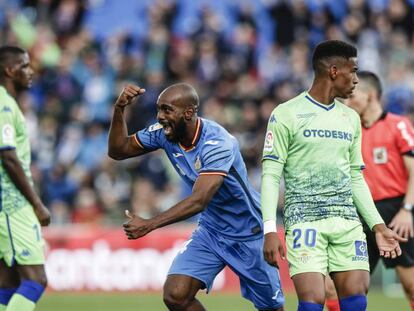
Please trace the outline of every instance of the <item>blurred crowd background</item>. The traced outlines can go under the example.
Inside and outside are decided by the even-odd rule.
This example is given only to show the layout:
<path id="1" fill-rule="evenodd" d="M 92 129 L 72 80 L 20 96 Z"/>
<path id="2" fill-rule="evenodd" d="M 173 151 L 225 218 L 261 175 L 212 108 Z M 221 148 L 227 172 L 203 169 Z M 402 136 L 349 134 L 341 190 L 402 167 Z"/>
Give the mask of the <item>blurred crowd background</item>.
<path id="1" fill-rule="evenodd" d="M 139 158 L 116 162 L 107 157 L 107 137 L 114 101 L 125 83 L 136 83 L 147 91 L 127 113 L 130 133 L 156 122 L 155 102 L 161 90 L 172 83 L 182 81 L 192 84 L 199 93 L 201 101 L 201 117 L 215 119 L 238 138 L 253 185 L 259 190 L 261 169 L 260 159 L 268 116 L 276 106 L 309 87 L 312 77 L 310 60 L 313 47 L 324 39 L 341 39 L 356 45 L 359 53 L 359 68 L 378 72 L 384 84 L 384 104 L 389 111 L 414 117 L 414 0 L 151 0 L 0 0 L 0 44 L 18 45 L 28 50 L 36 73 L 35 82 L 31 90 L 20 96 L 19 101 L 27 119 L 32 144 L 33 174 L 39 192 L 52 213 L 52 225 L 59 226 L 71 223 L 120 224 L 124 218 L 124 210 L 129 209 L 142 216 L 148 217 L 170 207 L 190 192 L 180 181 L 161 151 Z"/>

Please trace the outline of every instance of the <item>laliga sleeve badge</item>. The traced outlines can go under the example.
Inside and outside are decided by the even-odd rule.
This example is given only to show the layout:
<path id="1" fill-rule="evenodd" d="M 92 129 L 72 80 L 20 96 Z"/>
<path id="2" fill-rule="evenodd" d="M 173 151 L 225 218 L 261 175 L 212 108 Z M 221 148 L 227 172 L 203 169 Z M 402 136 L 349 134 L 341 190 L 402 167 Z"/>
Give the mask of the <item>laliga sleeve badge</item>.
<path id="1" fill-rule="evenodd" d="M 264 148 L 264 152 L 271 152 L 273 150 L 274 138 L 273 132 L 269 130 L 270 131 L 267 131 L 265 138 Z"/>
<path id="2" fill-rule="evenodd" d="M 3 144 L 14 144 L 14 131 L 13 127 L 9 124 L 5 124 L 2 129 L 2 136 Z"/>
<path id="3" fill-rule="evenodd" d="M 158 122 L 148 127 L 148 131 L 151 132 L 161 129 L 163 126 L 159 123 Z"/>

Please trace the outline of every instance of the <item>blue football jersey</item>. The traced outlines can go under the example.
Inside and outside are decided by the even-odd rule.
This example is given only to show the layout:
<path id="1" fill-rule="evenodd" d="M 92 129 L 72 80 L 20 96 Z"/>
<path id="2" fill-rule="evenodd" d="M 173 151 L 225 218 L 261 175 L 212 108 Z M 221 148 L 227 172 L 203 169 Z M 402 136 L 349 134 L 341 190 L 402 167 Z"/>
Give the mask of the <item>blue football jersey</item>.
<path id="1" fill-rule="evenodd" d="M 178 143 L 174 143 L 167 140 L 161 125 L 157 123 L 137 132 L 135 136 L 137 143 L 147 150 L 152 151 L 159 149 L 164 149 L 174 168 L 185 182 L 192 187 L 199 175 L 218 174 L 225 176 L 223 183 L 199 217 L 199 225 L 209 230 L 236 240 L 246 240 L 258 238 L 262 231 L 262 225 L 259 193 L 252 188 L 248 181 L 247 171 L 239 149 L 237 140 L 218 124 L 210 120 L 198 118 L 197 123 L 197 128 L 191 148 L 186 148 Z"/>

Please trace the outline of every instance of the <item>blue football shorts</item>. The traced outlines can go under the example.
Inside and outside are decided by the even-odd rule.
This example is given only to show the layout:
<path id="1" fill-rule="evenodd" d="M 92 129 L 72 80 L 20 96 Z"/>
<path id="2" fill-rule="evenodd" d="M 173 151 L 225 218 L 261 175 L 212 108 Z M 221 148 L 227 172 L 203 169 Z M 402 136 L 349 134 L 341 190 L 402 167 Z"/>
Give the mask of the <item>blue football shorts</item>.
<path id="1" fill-rule="evenodd" d="M 231 240 L 218 234 L 213 234 L 203 227 L 198 227 L 175 258 L 167 275 L 186 275 L 199 280 L 204 283 L 208 293 L 211 290 L 215 277 L 226 265 L 239 277 L 242 296 L 252 302 L 257 309 L 276 309 L 284 305 L 284 296 L 281 287 L 279 273 L 277 269 L 267 264 L 264 259 L 262 250 L 263 244 L 263 237 L 254 240 L 242 241 Z"/>

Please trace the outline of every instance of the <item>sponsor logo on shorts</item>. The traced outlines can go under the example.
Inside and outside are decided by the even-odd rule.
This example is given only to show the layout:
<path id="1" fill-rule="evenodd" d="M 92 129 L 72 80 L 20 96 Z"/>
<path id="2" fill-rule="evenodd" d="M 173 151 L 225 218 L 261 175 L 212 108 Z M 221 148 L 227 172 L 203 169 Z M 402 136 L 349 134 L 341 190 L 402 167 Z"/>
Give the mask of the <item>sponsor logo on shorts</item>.
<path id="1" fill-rule="evenodd" d="M 368 261 L 367 245 L 365 241 L 355 241 L 355 256 L 352 257 L 352 261 Z"/>

